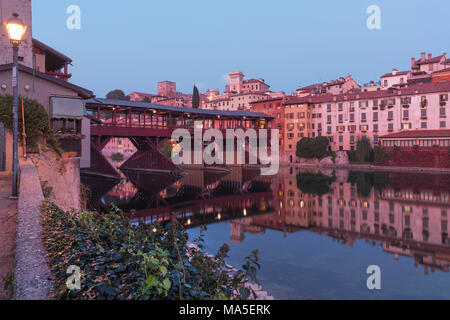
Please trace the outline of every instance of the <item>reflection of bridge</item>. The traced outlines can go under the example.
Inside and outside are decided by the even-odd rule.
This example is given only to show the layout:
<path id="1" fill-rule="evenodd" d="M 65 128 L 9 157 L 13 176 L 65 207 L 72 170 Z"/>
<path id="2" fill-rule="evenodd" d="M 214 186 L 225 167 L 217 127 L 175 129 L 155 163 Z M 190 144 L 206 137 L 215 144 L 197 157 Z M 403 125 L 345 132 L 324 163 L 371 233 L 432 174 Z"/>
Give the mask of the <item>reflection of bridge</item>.
<path id="1" fill-rule="evenodd" d="M 272 200 L 272 192 L 262 192 L 260 193 L 233 195 L 185 202 L 167 206 L 136 211 L 133 215 L 133 221 L 138 222 L 151 223 L 169 221 L 174 218 L 184 225 L 188 228 L 194 228 L 203 225 L 254 216 L 269 213 L 273 211 L 271 204 Z"/>
<path id="2" fill-rule="evenodd" d="M 131 183 L 138 190 L 131 199 L 123 203 L 120 196 L 120 189 L 116 185 L 123 186 L 130 185 L 130 182 L 106 186 L 102 189 L 102 184 L 98 184 L 99 179 L 95 179 L 89 176 L 83 176 L 83 182 L 91 185 L 101 191 L 101 195 L 92 195 L 91 207 L 97 207 L 100 211 L 108 210 L 110 202 L 114 202 L 127 213 L 133 209 L 133 218 L 147 223 L 169 221 L 175 216 L 178 220 L 189 228 L 204 224 L 219 222 L 273 212 L 271 201 L 273 196 L 270 190 L 270 184 L 266 181 L 255 181 L 254 178 L 259 175 L 259 168 L 231 167 L 231 171 L 206 169 L 189 169 L 182 175 L 178 175 L 156 172 L 137 170 L 127 170 L 123 171 Z"/>
<path id="3" fill-rule="evenodd" d="M 165 106 L 141 102 L 135 102 L 94 98 L 86 102 L 86 109 L 92 120 L 91 131 L 91 172 L 96 172 L 114 176 L 117 176 L 117 172 L 104 158 L 101 151 L 113 137 L 119 137 L 128 138 L 136 147 L 138 151 L 122 165 L 121 169 L 154 169 L 165 170 L 170 172 L 179 170 L 170 160 L 158 150 L 164 142 L 171 138 L 173 131 L 177 129 L 186 129 L 193 133 L 195 127 L 203 131 L 211 128 L 220 130 L 224 133 L 226 129 L 265 129 L 271 117 L 261 113 L 230 111 L 219 111 Z"/>

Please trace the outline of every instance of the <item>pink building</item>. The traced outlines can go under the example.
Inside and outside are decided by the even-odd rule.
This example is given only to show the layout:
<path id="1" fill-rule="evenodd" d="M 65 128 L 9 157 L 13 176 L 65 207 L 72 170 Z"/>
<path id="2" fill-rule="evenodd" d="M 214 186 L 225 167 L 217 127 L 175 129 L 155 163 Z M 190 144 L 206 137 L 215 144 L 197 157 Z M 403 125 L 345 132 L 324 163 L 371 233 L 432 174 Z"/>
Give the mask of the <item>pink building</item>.
<path id="1" fill-rule="evenodd" d="M 310 85 L 303 87 L 299 87 L 295 95 L 302 97 L 305 96 L 321 94 L 342 94 L 354 89 L 361 88 L 352 77 L 351 75 L 344 78 L 342 77 L 338 79 L 327 82 L 319 83 Z"/>
<path id="2" fill-rule="evenodd" d="M 404 130 L 413 130 L 422 129 L 431 130 L 448 129 L 450 126 L 448 106 L 448 100 L 450 93 L 450 80 L 437 83 L 425 83 L 409 85 L 397 89 L 393 88 L 377 91 L 362 92 L 360 90 L 351 91 L 346 94 L 333 95 L 329 94 L 290 98 L 289 106 L 307 106 L 312 115 L 309 120 L 311 131 L 310 137 L 321 136 L 327 136 L 331 142 L 330 147 L 332 151 L 345 150 L 355 150 L 358 137 L 367 136 L 374 144 L 378 144 L 380 136 Z"/>
<path id="3" fill-rule="evenodd" d="M 244 80 L 244 74 L 240 71 L 229 73 L 229 85 L 226 86 L 224 93 L 220 94 L 218 89 L 211 89 L 207 91 L 206 98 L 202 103 L 201 108 L 215 110 L 250 110 L 251 103 L 277 97 L 284 97 L 284 92 L 275 93 L 270 91 L 270 86 L 265 83 L 264 79 L 253 79 Z"/>

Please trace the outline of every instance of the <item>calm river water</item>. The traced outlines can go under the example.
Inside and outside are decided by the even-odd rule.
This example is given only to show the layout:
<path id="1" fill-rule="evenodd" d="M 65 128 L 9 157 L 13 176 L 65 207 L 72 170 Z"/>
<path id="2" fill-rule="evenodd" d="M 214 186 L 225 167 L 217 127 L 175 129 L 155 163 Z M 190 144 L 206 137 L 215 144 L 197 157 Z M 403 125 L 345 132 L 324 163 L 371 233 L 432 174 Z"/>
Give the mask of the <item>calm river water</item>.
<path id="1" fill-rule="evenodd" d="M 89 185 L 93 191 L 90 207 L 104 211 L 112 202 L 127 211 L 136 210 L 135 223 L 169 220 L 173 213 L 185 224 L 192 239 L 198 236 L 201 225 L 207 225 L 206 246 L 209 253 L 215 253 L 222 244 L 228 243 L 231 249 L 229 263 L 239 268 L 245 257 L 255 249 L 259 249 L 262 268 L 258 275 L 263 288 L 278 299 L 450 299 L 450 247 L 448 218 L 450 214 L 450 175 L 358 172 L 308 169 L 289 167 L 282 168 L 277 176 L 261 177 L 257 168 L 234 167 L 229 170 L 187 169 L 184 175 L 162 173 L 126 172 L 123 181 L 115 182 L 86 177 L 82 178 L 83 183 Z M 381 268 L 381 290 L 367 290 L 367 268 L 373 264 Z"/>

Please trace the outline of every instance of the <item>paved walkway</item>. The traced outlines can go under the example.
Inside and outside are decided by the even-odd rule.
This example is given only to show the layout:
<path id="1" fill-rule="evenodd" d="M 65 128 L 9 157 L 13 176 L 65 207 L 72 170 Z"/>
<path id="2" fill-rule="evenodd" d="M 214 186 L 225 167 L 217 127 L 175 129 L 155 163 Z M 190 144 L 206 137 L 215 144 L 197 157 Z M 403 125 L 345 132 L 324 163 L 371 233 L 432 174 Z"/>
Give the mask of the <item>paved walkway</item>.
<path id="1" fill-rule="evenodd" d="M 14 254 L 16 239 L 17 208 L 17 200 L 8 199 L 11 194 L 11 177 L 5 176 L 0 176 L 0 252 L 0 300 L 11 299 L 12 297 L 12 292 L 4 290 L 4 277 L 10 277 L 11 284 L 12 286 L 12 280 L 11 276 L 14 270 Z"/>

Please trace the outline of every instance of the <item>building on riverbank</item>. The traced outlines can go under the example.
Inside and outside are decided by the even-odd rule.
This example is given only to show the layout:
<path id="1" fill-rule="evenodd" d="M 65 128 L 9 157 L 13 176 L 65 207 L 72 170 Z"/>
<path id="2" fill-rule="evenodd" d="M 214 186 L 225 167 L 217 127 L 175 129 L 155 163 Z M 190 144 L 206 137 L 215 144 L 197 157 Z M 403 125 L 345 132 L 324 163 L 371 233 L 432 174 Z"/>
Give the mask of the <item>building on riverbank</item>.
<path id="1" fill-rule="evenodd" d="M 424 130 L 402 131 L 395 133 L 388 134 L 384 136 L 380 137 L 380 142 L 389 154 L 388 165 L 395 166 L 425 167 L 438 168 L 450 168 L 450 129 L 443 129 L 441 130 Z"/>
<path id="2" fill-rule="evenodd" d="M 274 92 L 270 91 L 270 86 L 266 83 L 264 79 L 250 79 L 244 80 L 244 75 L 240 70 L 235 72 L 231 72 L 228 76 L 229 83 L 225 88 L 224 93 L 220 94 L 219 90 L 207 90 L 207 99 L 202 101 L 201 106 L 202 109 L 216 110 L 245 111 L 250 111 L 252 103 L 265 100 L 282 98 L 285 96 L 284 92 Z"/>
<path id="3" fill-rule="evenodd" d="M 264 100 L 251 102 L 251 110 L 268 113 L 274 117 L 272 127 L 280 129 L 282 162 L 295 162 L 296 144 L 304 137 L 327 136 L 330 141 L 330 151 L 346 151 L 355 150 L 358 139 L 364 136 L 368 137 L 374 146 L 379 144 L 381 136 L 399 132 L 415 130 L 444 130 L 450 128 L 449 96 L 450 92 L 449 60 L 445 53 L 436 57 L 423 52 L 420 59 L 412 58 L 411 71 L 399 71 L 395 69 L 390 73 L 382 75 L 379 83 L 361 87 L 350 76 L 329 82 L 301 87 L 293 94 L 278 100 L 269 98 Z M 282 106 L 271 109 L 271 104 L 281 102 Z"/>
<path id="4" fill-rule="evenodd" d="M 68 71 L 68 67 L 72 60 L 65 55 L 36 39 L 32 38 L 32 24 L 31 1 L 27 0 L 20 0 L 14 1 L 0 0 L 0 47 L 0 95 L 12 94 L 13 89 L 11 83 L 13 66 L 12 61 L 12 47 L 2 23 L 12 17 L 13 12 L 19 14 L 19 18 L 28 26 L 24 39 L 19 48 L 19 66 L 18 71 L 19 95 L 25 97 L 36 100 L 43 105 L 51 120 L 51 124 L 57 136 L 60 140 L 63 151 L 70 152 L 75 152 L 79 155 L 83 154 L 89 159 L 90 147 L 89 131 L 90 127 L 90 120 L 85 118 L 84 101 L 94 95 L 91 91 L 68 82 L 71 76 Z M 4 156 L 3 164 L 0 168 L 7 172 L 11 170 L 12 156 L 11 148 L 4 148 L 3 152 Z M 12 135 L 7 130 L 6 134 L 0 136 L 0 146 L 10 143 L 5 139 L 12 139 Z M 82 165 L 87 165 L 90 161 L 82 161 Z"/>

